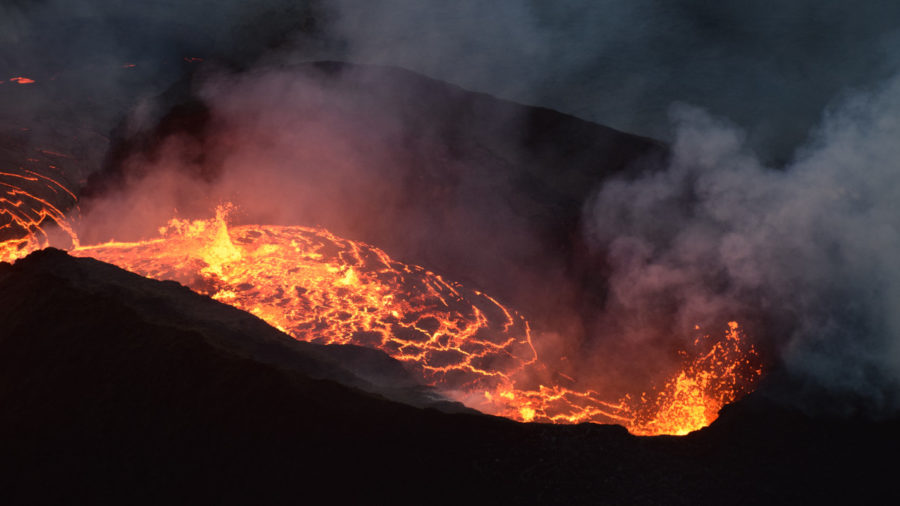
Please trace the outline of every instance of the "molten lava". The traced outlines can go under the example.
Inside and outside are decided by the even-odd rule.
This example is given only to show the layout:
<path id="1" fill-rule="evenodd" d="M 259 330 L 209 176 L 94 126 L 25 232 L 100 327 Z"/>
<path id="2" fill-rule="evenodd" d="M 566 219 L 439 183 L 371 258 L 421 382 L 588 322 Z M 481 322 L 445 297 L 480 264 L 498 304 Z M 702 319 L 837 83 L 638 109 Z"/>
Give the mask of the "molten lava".
<path id="1" fill-rule="evenodd" d="M 694 354 L 684 353 L 684 367 L 657 391 L 608 402 L 593 390 L 577 390 L 554 384 L 524 387 L 528 369 L 540 364 L 527 320 L 486 294 L 463 287 L 425 269 L 393 260 L 382 249 L 338 237 L 325 230 L 295 226 L 227 226 L 222 208 L 214 220 L 189 221 L 173 219 L 157 239 L 128 243 L 117 242 L 74 248 L 72 255 L 93 257 L 152 278 L 179 281 L 194 290 L 254 314 L 298 340 L 375 347 L 408 364 L 424 381 L 450 396 L 491 413 L 523 421 L 619 423 L 638 435 L 684 434 L 708 425 L 715 419 L 720 408 L 750 390 L 760 374 L 756 352 L 744 339 L 733 321 L 722 339 L 698 338 Z"/>
<path id="2" fill-rule="evenodd" d="M 69 236 L 73 255 L 92 257 L 154 279 L 178 281 L 198 292 L 254 314 L 296 339 L 327 344 L 353 344 L 377 348 L 406 363 L 423 380 L 448 396 L 487 412 L 519 420 L 558 423 L 619 423 L 637 435 L 684 434 L 711 424 L 722 407 L 748 392 L 761 374 L 755 349 L 747 344 L 735 322 L 731 322 L 723 339 L 697 338 L 694 353 L 683 352 L 684 367 L 658 390 L 635 397 L 625 395 L 614 402 L 603 398 L 595 391 L 544 383 L 532 388 L 532 367 L 544 367 L 536 353 L 529 324 L 523 317 L 486 294 L 463 287 L 421 267 L 398 262 L 376 247 L 341 238 L 321 228 L 248 225 L 228 228 L 226 221 L 227 208 L 220 208 L 215 219 L 191 221 L 172 219 L 159 238 L 130 243 L 113 242 L 91 246 L 81 246 L 59 203 L 73 206 L 77 199 L 65 186 L 50 177 L 22 168 L 19 173 L 0 171 L 0 261 L 12 261 L 50 244 L 49 226 Z"/>
<path id="3" fill-rule="evenodd" d="M 45 175 L 21 168 L 19 172 L 0 172 L 0 261 L 11 261 L 25 256 L 31 252 L 49 245 L 48 227 L 51 223 L 69 235 L 74 245 L 78 246 L 76 236 L 63 211 L 58 207 L 60 202 L 74 204 L 77 200 L 74 194 L 58 181 Z"/>
<path id="4" fill-rule="evenodd" d="M 427 382 L 455 388 L 485 388 L 535 360 L 527 322 L 484 294 L 448 282 L 430 271 L 391 260 L 383 251 L 364 244 L 341 239 L 323 229 L 275 226 L 244 226 L 227 229 L 221 211 L 217 220 L 191 222 L 172 219 L 162 238 L 136 243 L 112 243 L 75 249 L 73 255 L 94 257 L 152 278 L 176 280 L 201 293 L 254 314 L 295 338 L 325 344 L 355 344 L 382 349 L 397 359 L 413 364 Z"/>

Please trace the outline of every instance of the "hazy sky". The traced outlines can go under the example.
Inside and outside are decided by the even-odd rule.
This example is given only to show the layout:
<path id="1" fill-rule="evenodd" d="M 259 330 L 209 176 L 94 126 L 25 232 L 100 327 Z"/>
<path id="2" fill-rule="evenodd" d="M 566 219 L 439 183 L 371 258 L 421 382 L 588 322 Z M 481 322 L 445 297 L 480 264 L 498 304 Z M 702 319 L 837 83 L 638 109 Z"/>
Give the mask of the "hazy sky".
<path id="1" fill-rule="evenodd" d="M 725 117 L 749 130 L 751 145 L 772 156 L 783 157 L 821 118 L 823 108 L 841 94 L 876 85 L 900 69 L 900 3 L 884 1 L 795 0 L 788 2 L 620 0 L 530 1 L 526 0 L 431 2 L 408 0 L 340 0 L 333 30 L 349 42 L 348 49 L 352 59 L 400 65 L 474 89 L 532 104 L 548 106 L 627 131 L 671 139 L 667 113 L 672 102 L 686 102 Z"/>
<path id="2" fill-rule="evenodd" d="M 888 1 L 795 0 L 788 2 L 621 0 L 570 0 L 562 3 L 531 0 L 476 1 L 358 0 L 169 1 L 123 2 L 112 0 L 6 0 L 0 7 L 0 66 L 5 74 L 36 73 L 47 77 L 69 70 L 90 69 L 93 85 L 108 88 L 124 79 L 122 69 L 108 63 L 145 62 L 126 74 L 131 92 L 138 72 L 155 91 L 180 76 L 182 56 L 202 56 L 250 62 L 277 47 L 280 61 L 325 58 L 398 65 L 471 89 L 530 104 L 547 106 L 623 130 L 669 140 L 674 136 L 667 116 L 672 103 L 686 102 L 728 119 L 747 130 L 750 145 L 766 159 L 784 160 L 821 118 L 825 107 L 845 94 L 873 87 L 900 70 L 900 3 Z"/>

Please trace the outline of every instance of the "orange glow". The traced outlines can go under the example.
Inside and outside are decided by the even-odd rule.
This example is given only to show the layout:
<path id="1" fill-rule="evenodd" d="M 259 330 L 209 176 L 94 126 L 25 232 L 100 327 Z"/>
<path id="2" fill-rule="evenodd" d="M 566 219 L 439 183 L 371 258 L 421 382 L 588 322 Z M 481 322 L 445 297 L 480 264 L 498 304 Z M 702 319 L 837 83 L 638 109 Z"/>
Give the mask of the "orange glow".
<path id="1" fill-rule="evenodd" d="M 662 388 L 650 393 L 643 393 L 637 398 L 627 395 L 615 402 L 604 401 L 592 390 L 580 391 L 559 386 L 540 386 L 537 391 L 516 390 L 508 385 L 500 398 L 490 393 L 485 394 L 486 400 L 496 406 L 496 413 L 524 421 L 543 421 L 555 423 L 609 422 L 622 424 L 634 435 L 683 435 L 707 426 L 716 419 L 721 408 L 751 391 L 762 372 L 756 350 L 747 344 L 737 322 L 730 322 L 724 337 L 717 340 L 705 335 L 695 341 L 695 347 L 704 351 L 694 356 L 682 351 L 684 362 L 680 371 L 663 384 Z"/>
<path id="2" fill-rule="evenodd" d="M 36 82 L 32 79 L 24 77 L 14 77 L 9 80 L 12 82 L 16 82 L 19 84 L 29 84 L 34 83 Z"/>
<path id="3" fill-rule="evenodd" d="M 56 180 L 31 170 L 21 169 L 21 173 L 0 172 L 0 261 L 11 261 L 25 256 L 31 252 L 49 245 L 47 225 L 52 223 L 68 235 L 74 245 L 78 245 L 77 237 L 65 214 L 53 203 L 63 201 L 74 203 L 77 199 L 73 193 Z"/>
<path id="4" fill-rule="evenodd" d="M 618 423 L 637 435 L 684 434 L 709 425 L 722 407 L 749 391 L 760 375 L 756 351 L 746 343 L 736 322 L 731 322 L 723 338 L 698 337 L 694 354 L 683 353 L 684 367 L 656 391 L 609 401 L 590 389 L 579 390 L 555 384 L 524 387 L 530 369 L 540 364 L 526 319 L 482 292 L 465 288 L 423 268 L 392 260 L 384 251 L 363 243 L 342 239 L 321 228 L 250 225 L 227 227 L 227 206 L 219 209 L 216 219 L 191 221 L 172 219 L 157 239 L 128 243 L 115 242 L 74 248 L 71 254 L 96 258 L 152 278 L 176 280 L 196 291 L 252 313 L 296 339 L 327 344 L 354 344 L 377 348 L 405 363 L 425 381 L 449 397 L 492 414 L 527 422 L 566 423 Z"/>
<path id="5" fill-rule="evenodd" d="M 70 159 L 74 159 L 75 157 L 71 155 L 54 151 L 42 149 L 40 149 L 36 150 L 44 154 L 62 158 Z"/>
<path id="6" fill-rule="evenodd" d="M 48 223 L 70 238 L 75 256 L 94 257 L 151 278 L 177 281 L 198 292 L 251 313 L 297 339 L 325 344 L 353 344 L 377 348 L 408 365 L 419 378 L 449 397 L 491 414 L 526 422 L 563 423 L 618 423 L 637 435 L 685 434 L 711 424 L 723 407 L 751 390 L 761 374 L 757 352 L 747 343 L 736 322 L 730 322 L 723 338 L 698 337 L 692 352 L 682 351 L 683 364 L 678 372 L 653 391 L 611 400 L 588 388 L 577 388 L 577 378 L 553 371 L 568 384 L 532 384 L 534 368 L 548 369 L 538 358 L 527 319 L 486 294 L 446 280 L 431 271 L 391 259 L 384 251 L 364 243 L 343 239 L 321 228 L 251 225 L 229 227 L 226 222 L 230 206 L 221 206 L 215 219 L 194 221 L 171 219 L 158 238 L 129 243 L 115 242 L 81 247 L 72 226 L 55 202 L 77 202 L 76 196 L 58 181 L 24 168 L 19 173 L 0 172 L 0 261 L 12 261 L 50 244 Z"/>
<path id="7" fill-rule="evenodd" d="M 356 344 L 382 349 L 397 359 L 412 364 L 426 382 L 448 388 L 488 388 L 536 359 L 526 321 L 486 295 L 447 281 L 432 272 L 392 260 L 383 251 L 368 245 L 339 238 L 323 229 L 274 226 L 244 226 L 227 229 L 224 218 L 226 209 L 220 209 L 216 220 L 202 221 L 171 220 L 159 239 L 134 243 L 111 243 L 74 249 L 72 255 L 93 257 L 155 279 L 173 279 L 218 300 L 250 312 L 297 339 L 327 344 Z"/>

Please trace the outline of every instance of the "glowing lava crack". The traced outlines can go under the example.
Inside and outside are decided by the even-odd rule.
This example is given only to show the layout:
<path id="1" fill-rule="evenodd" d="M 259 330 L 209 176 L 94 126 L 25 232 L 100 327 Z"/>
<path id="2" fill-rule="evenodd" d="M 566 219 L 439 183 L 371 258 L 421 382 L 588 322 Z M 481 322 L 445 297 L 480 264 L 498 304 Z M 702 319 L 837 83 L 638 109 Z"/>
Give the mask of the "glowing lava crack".
<path id="1" fill-rule="evenodd" d="M 65 232 L 77 247 L 76 235 L 65 218 L 65 214 L 54 202 L 67 201 L 71 205 L 77 200 L 74 194 L 58 181 L 42 174 L 26 169 L 19 169 L 19 172 L 0 172 L 0 261 L 11 261 L 25 256 L 30 252 L 49 246 L 50 240 L 47 229 L 49 224 L 54 224 Z"/>
<path id="2" fill-rule="evenodd" d="M 292 226 L 243 226 L 227 229 L 221 214 L 216 221 L 171 221 L 164 238 L 138 243 L 113 243 L 77 249 L 72 254 L 97 258 L 152 278 L 175 280 L 216 299 L 252 313 L 298 339 L 326 344 L 355 344 L 378 348 L 398 359 L 415 365 L 426 382 L 459 389 L 486 388 L 536 360 L 526 321 L 486 295 L 447 282 L 433 272 L 391 260 L 381 249 L 339 238 L 325 230 Z"/>
<path id="3" fill-rule="evenodd" d="M 152 278 L 179 281 L 194 290 L 254 314 L 297 339 L 328 344 L 354 344 L 377 348 L 408 364 L 425 381 L 452 398 L 462 400 L 485 411 L 523 421 L 620 423 L 636 434 L 683 434 L 706 426 L 715 419 L 720 408 L 748 391 L 759 375 L 755 351 L 744 343 L 736 323 L 732 322 L 723 340 L 701 338 L 695 343 L 704 352 L 685 358 L 684 369 L 655 393 L 608 402 L 592 391 L 578 391 L 551 384 L 528 390 L 517 383 L 538 360 L 527 320 L 487 295 L 448 281 L 426 269 L 392 260 L 385 252 L 372 246 L 338 237 L 325 230 L 295 226 L 227 226 L 222 208 L 214 220 L 189 221 L 173 219 L 157 239 L 131 243 L 112 243 L 76 248 L 71 254 L 93 257 Z"/>
<path id="4" fill-rule="evenodd" d="M 51 203 L 62 198 L 75 201 L 75 196 L 57 181 L 27 170 L 23 174 L 0 173 L 0 261 L 12 261 L 49 244 L 47 224 L 54 224 L 72 240 L 72 255 L 97 258 L 150 278 L 178 281 L 196 291 L 252 313 L 297 339 L 327 344 L 353 344 L 377 348 L 406 363 L 423 381 L 449 396 L 486 412 L 519 420 L 559 423 L 619 423 L 637 435 L 684 434 L 711 424 L 720 408 L 751 390 L 761 373 L 755 349 L 747 344 L 734 321 L 721 339 L 697 338 L 694 353 L 683 352 L 683 369 L 655 391 L 610 402 L 591 390 L 578 390 L 554 384 L 525 388 L 531 367 L 541 366 L 527 320 L 489 296 L 448 281 L 426 269 L 396 261 L 376 247 L 335 236 L 326 230 L 296 226 L 226 225 L 224 207 L 213 220 L 171 220 L 159 238 L 130 243 L 115 242 L 81 247 L 63 212 Z"/>

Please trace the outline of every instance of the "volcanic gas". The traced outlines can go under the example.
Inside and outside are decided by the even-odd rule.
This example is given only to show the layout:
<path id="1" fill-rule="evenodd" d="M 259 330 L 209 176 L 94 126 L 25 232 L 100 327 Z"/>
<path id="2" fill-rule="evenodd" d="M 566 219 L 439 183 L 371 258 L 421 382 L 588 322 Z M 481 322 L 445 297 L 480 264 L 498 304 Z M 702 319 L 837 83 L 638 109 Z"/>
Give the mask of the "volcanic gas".
<path id="1" fill-rule="evenodd" d="M 295 339 L 326 344 L 352 344 L 376 348 L 406 364 L 423 382 L 452 398 L 486 412 L 526 422 L 569 423 L 618 423 L 636 435 L 685 434 L 709 425 L 717 416 L 719 409 L 751 390 L 761 373 L 758 356 L 735 322 L 730 322 L 721 337 L 699 336 L 693 350 L 682 352 L 683 364 L 678 373 L 650 392 L 609 400 L 591 388 L 577 388 L 578 378 L 568 378 L 567 386 L 550 381 L 534 385 L 532 369 L 545 366 L 538 354 L 527 318 L 485 293 L 448 280 L 426 268 L 397 261 L 375 246 L 337 236 L 322 228 L 263 225 L 228 226 L 227 218 L 231 205 L 220 206 L 214 218 L 206 220 L 171 219 L 156 238 L 133 242 L 113 242 L 81 247 L 75 231 L 60 208 L 50 203 L 64 197 L 74 202 L 76 196 L 57 181 L 29 170 L 21 174 L 0 172 L 2 233 L 0 260 L 12 261 L 49 244 L 48 224 L 71 236 L 73 255 L 98 259 L 153 279 L 178 281 L 195 291 L 254 314 Z"/>

